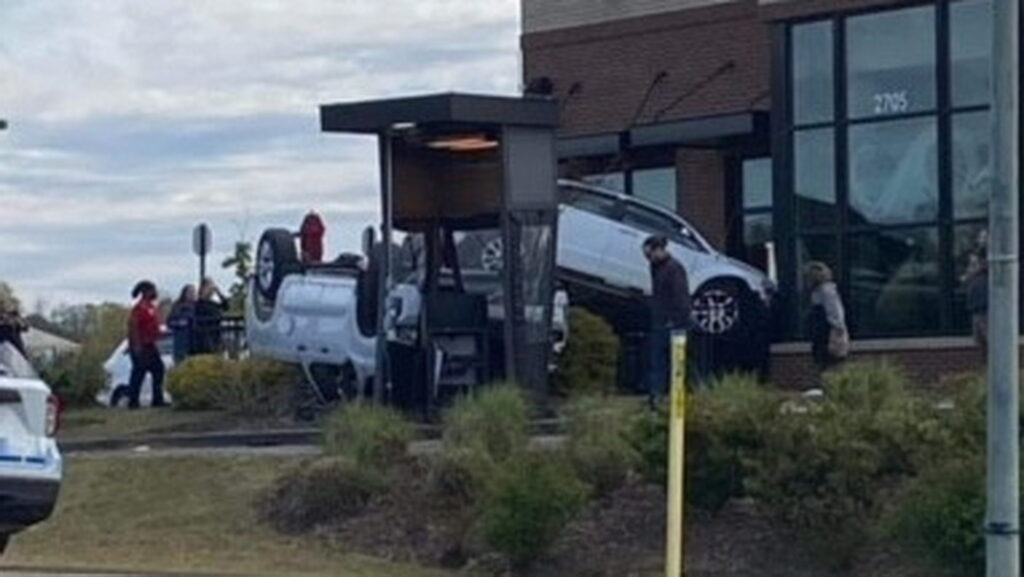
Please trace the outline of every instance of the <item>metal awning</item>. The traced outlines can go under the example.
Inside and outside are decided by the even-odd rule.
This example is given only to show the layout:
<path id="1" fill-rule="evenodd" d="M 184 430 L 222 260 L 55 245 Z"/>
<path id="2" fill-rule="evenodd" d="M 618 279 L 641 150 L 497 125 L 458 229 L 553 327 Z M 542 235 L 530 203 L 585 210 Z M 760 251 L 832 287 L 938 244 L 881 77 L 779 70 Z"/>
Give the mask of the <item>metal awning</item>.
<path id="1" fill-rule="evenodd" d="M 555 128 L 558 123 L 558 108 L 551 100 L 542 98 L 505 97 L 448 93 L 433 95 L 360 102 L 322 105 L 320 109 L 321 129 L 325 132 L 341 132 L 371 134 L 379 134 L 397 126 L 414 124 L 453 125 L 513 125 L 527 127 Z"/>
<path id="2" fill-rule="evenodd" d="M 720 145 L 737 138 L 748 138 L 769 137 L 769 114 L 760 110 L 741 113 L 687 119 L 664 123 L 639 126 L 629 130 L 629 143 L 631 148 L 672 145 L 679 146 L 709 146 Z"/>

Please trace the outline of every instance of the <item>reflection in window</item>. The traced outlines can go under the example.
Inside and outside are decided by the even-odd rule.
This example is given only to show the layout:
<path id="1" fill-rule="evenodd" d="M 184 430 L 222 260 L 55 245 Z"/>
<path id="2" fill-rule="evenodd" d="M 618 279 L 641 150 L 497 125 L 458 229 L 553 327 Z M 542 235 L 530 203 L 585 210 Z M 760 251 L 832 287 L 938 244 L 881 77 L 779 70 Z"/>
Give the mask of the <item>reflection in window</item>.
<path id="1" fill-rule="evenodd" d="M 612 197 L 572 187 L 565 187 L 560 192 L 560 202 L 565 203 L 577 209 L 608 218 L 614 218 L 618 215 L 617 201 Z"/>
<path id="2" fill-rule="evenodd" d="M 753 209 L 768 208 L 772 207 L 772 163 L 771 158 L 757 158 L 743 161 L 742 166 L 742 176 L 743 206 L 745 210 Z"/>
<path id="3" fill-rule="evenodd" d="M 940 325 L 942 302 L 938 233 L 935 227 L 919 229 L 884 230 L 854 235 L 849 238 L 850 276 L 850 300 L 848 304 L 854 329 L 861 334 L 887 334 L 910 333 L 938 329 Z"/>
<path id="4" fill-rule="evenodd" d="M 855 17 L 847 20 L 848 104 L 850 118 L 859 118 L 907 113 L 934 109 L 936 101 L 936 74 L 935 8 L 931 6 L 885 12 Z"/>
<path id="5" fill-rule="evenodd" d="M 642 169 L 633 171 L 631 175 L 633 195 L 640 199 L 675 211 L 677 206 L 677 172 L 675 167 L 663 167 L 665 168 Z"/>
<path id="6" fill-rule="evenodd" d="M 991 128 L 989 124 L 989 112 L 982 112 L 956 114 L 952 120 L 953 146 L 952 166 L 953 174 L 953 201 L 955 218 L 984 218 L 987 214 L 988 200 L 992 184 L 990 161 Z"/>
<path id="7" fill-rule="evenodd" d="M 955 328 L 965 332 L 970 326 L 970 316 L 966 309 L 966 275 L 972 266 L 972 262 L 982 257 L 986 248 L 986 244 L 983 239 L 987 234 L 987 223 L 974 223 L 954 227 L 953 248 L 954 263 L 957 282 L 953 297 L 954 301 L 954 310 L 953 319 Z"/>
<path id="8" fill-rule="evenodd" d="M 935 220 L 938 213 L 938 194 L 937 145 L 935 119 L 927 118 L 852 126 L 849 133 L 849 153 L 851 225 L 909 223 Z"/>
<path id="9" fill-rule="evenodd" d="M 836 198 L 834 170 L 834 132 L 831 128 L 796 132 L 794 141 L 795 192 L 797 199 L 797 217 L 801 227 L 805 228 L 813 226 L 829 226 L 835 223 L 835 210 Z"/>
<path id="10" fill-rule="evenodd" d="M 625 174 L 621 172 L 614 172 L 612 173 L 591 174 L 582 177 L 581 181 L 587 184 L 598 187 L 603 188 L 617 192 L 625 192 Z"/>
<path id="11" fill-rule="evenodd" d="M 989 103 L 990 95 L 990 75 L 992 39 L 992 0 L 965 0 L 951 3 L 950 10 L 951 91 L 954 106 L 969 106 Z"/>
<path id="12" fill-rule="evenodd" d="M 761 246 L 773 241 L 773 218 L 770 212 L 748 214 L 744 218 L 744 244 L 748 247 L 756 247 Z"/>
<path id="13" fill-rule="evenodd" d="M 833 52 L 832 23 L 827 21 L 796 26 L 792 30 L 792 39 L 793 61 L 792 60 L 794 117 L 797 124 L 806 124 L 831 121 L 833 117 Z"/>

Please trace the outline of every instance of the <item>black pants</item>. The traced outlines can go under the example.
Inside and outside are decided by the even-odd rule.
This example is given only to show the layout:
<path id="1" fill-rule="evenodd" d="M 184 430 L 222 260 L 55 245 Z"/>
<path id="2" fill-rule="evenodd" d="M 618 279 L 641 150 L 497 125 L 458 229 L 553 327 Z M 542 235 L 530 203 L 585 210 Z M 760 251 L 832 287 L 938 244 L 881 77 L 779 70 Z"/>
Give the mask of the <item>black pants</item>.
<path id="1" fill-rule="evenodd" d="M 147 373 L 152 377 L 152 406 L 164 406 L 163 383 L 165 368 L 158 349 L 151 344 L 139 351 L 131 353 L 132 368 L 127 391 L 130 408 L 138 408 L 140 404 L 141 385 Z"/>

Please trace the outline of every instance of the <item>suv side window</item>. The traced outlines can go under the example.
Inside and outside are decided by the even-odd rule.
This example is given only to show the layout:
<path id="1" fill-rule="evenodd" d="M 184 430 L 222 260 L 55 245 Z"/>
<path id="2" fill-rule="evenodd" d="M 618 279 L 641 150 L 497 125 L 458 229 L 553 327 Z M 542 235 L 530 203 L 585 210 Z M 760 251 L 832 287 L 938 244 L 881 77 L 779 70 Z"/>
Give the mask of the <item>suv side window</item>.
<path id="1" fill-rule="evenodd" d="M 687 228 L 677 221 L 667 216 L 638 205 L 627 203 L 622 220 L 624 224 L 634 227 L 647 233 L 663 235 L 672 241 L 682 244 L 691 249 L 701 251 L 699 244 L 693 239 Z"/>
<path id="2" fill-rule="evenodd" d="M 563 188 L 561 195 L 561 201 L 574 208 L 602 217 L 616 220 L 618 211 L 616 199 L 603 195 L 584 190 L 571 188 Z"/>

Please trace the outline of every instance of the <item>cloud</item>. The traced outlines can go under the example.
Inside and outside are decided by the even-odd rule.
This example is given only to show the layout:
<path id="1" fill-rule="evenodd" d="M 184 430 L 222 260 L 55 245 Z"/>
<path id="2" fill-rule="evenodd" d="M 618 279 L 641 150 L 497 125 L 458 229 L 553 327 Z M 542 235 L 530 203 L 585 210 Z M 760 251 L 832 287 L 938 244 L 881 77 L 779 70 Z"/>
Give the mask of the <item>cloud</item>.
<path id="1" fill-rule="evenodd" d="M 305 211 L 315 207 L 328 218 L 332 251 L 356 248 L 362 227 L 377 220 L 376 148 L 372 138 L 319 134 L 317 106 L 323 103 L 450 90 L 510 94 L 519 90 L 517 0 L 344 0 L 250 0 L 246 2 L 197 2 L 188 0 L 6 0 L 0 4 L 0 115 L 10 121 L 10 130 L 0 133 L 0 279 L 10 280 L 29 302 L 38 298 L 51 302 L 124 298 L 124 287 L 143 274 L 172 285 L 192 279 L 194 264 L 186 243 L 192 226 L 202 220 L 213 225 L 221 253 L 243 232 L 251 239 L 267 226 L 294 226 Z"/>

